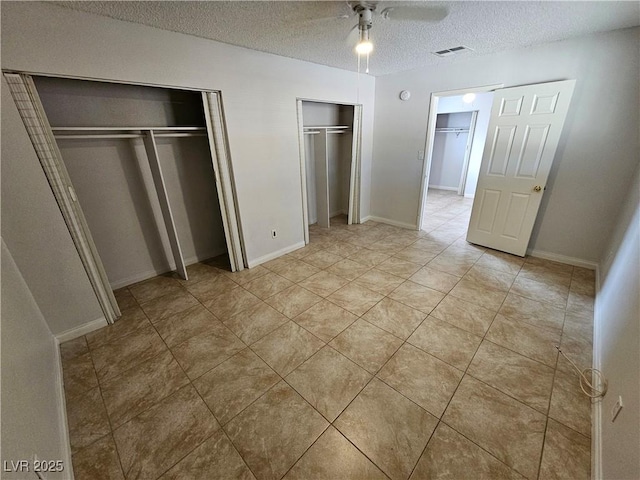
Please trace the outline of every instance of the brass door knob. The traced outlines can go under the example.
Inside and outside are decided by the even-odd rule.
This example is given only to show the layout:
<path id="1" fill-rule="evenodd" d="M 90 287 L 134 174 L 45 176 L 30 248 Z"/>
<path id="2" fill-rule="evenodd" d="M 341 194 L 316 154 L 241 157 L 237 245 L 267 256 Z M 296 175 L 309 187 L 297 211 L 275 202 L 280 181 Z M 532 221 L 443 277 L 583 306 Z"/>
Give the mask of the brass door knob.
<path id="1" fill-rule="evenodd" d="M 536 185 L 533 190 L 536 192 L 540 192 L 542 189 L 542 187 L 538 185 Z"/>

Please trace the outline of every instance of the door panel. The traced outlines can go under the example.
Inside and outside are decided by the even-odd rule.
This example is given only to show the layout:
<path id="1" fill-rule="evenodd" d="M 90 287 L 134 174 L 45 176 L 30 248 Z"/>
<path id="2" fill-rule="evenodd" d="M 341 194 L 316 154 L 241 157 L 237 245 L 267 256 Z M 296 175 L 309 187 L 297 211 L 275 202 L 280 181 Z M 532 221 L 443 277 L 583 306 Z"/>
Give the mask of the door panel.
<path id="1" fill-rule="evenodd" d="M 576 80 L 569 80 L 496 90 L 486 143 L 467 238 L 469 242 L 521 256 L 525 255 L 551 166 L 553 161 Z"/>

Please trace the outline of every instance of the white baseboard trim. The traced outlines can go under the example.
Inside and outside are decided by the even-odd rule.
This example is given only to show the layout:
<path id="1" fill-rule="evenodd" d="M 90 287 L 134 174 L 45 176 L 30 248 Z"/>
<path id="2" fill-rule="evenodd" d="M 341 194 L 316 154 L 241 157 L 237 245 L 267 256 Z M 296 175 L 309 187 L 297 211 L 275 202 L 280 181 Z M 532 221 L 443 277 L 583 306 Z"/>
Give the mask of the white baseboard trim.
<path id="1" fill-rule="evenodd" d="M 123 279 L 110 283 L 111 289 L 116 290 L 163 274 L 177 270 L 175 266 L 172 262 L 167 269 L 151 270 Z M 227 248 L 222 248 L 202 255 L 189 257 L 184 259 L 186 266 L 213 258 L 219 255 L 221 255 L 227 252 Z"/>
<path id="2" fill-rule="evenodd" d="M 55 338 L 58 343 L 63 343 L 70 340 L 80 337 L 105 326 L 108 324 L 104 316 L 97 319 L 65 331 L 61 333 L 55 335 Z"/>
<path id="3" fill-rule="evenodd" d="M 362 223 L 370 220 L 372 221 L 398 227 L 407 229 L 416 230 L 416 225 L 397 221 L 381 217 L 370 215 L 362 219 Z"/>
<path id="4" fill-rule="evenodd" d="M 527 249 L 527 255 L 574 266 L 595 270 L 597 269 L 597 263 L 592 261 L 567 256 L 543 251 L 532 249 Z"/>
<path id="5" fill-rule="evenodd" d="M 467 198 L 473 199 L 475 198 L 475 194 L 464 194 L 464 197 Z"/>
<path id="6" fill-rule="evenodd" d="M 70 480 L 74 480 L 74 474 L 72 466 L 72 456 L 70 444 L 64 387 L 62 362 L 60 352 L 60 343 L 55 336 L 53 339 L 56 358 L 55 361 L 55 376 L 58 414 L 58 420 L 60 427 L 60 447 L 63 453 L 64 470 L 65 474 Z"/>
<path id="7" fill-rule="evenodd" d="M 602 464 L 602 398 L 598 401 L 593 402 L 592 409 L 591 449 L 591 478 L 594 480 L 599 480 L 603 479 Z M 602 361 L 600 347 L 599 349 L 601 335 L 600 328 L 603 318 L 600 307 L 599 296 L 601 284 L 599 265 L 596 269 L 596 291 L 594 307 L 593 355 L 593 368 L 601 371 Z"/>
<path id="8" fill-rule="evenodd" d="M 282 256 L 304 247 L 305 245 L 304 240 L 293 245 L 268 254 L 258 258 L 252 260 L 248 260 L 248 267 L 252 268 L 266 262 Z"/>
<path id="9" fill-rule="evenodd" d="M 440 190 L 451 191 L 458 191 L 458 187 L 457 186 L 455 187 L 446 186 L 434 185 L 429 184 L 428 187 L 430 189 Z"/>

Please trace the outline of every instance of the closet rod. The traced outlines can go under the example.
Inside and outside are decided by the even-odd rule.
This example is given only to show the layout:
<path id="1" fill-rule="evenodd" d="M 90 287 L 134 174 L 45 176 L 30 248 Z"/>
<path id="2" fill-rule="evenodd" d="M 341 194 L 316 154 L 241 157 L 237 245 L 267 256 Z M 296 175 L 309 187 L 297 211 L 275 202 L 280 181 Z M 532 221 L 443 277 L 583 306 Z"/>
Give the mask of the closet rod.
<path id="1" fill-rule="evenodd" d="M 134 131 L 139 132 L 152 130 L 153 131 L 202 131 L 206 131 L 206 127 L 189 126 L 183 127 L 173 127 L 160 126 L 156 127 L 51 127 L 52 131 L 56 132 L 58 131 L 62 132 L 73 131 L 90 131 L 94 132 L 103 131 Z"/>
<path id="2" fill-rule="evenodd" d="M 440 128 L 436 128 L 435 130 L 436 132 L 447 133 L 456 133 L 469 132 L 469 129 L 458 128 L 448 127 L 444 127 Z"/>
<path id="3" fill-rule="evenodd" d="M 160 133 L 153 135 L 157 138 L 160 137 L 170 137 L 174 138 L 179 137 L 200 137 L 207 136 L 207 134 L 205 133 Z"/>
<path id="4" fill-rule="evenodd" d="M 136 138 L 141 138 L 144 136 L 141 134 L 96 134 L 94 135 L 89 134 L 85 135 L 53 135 L 57 139 L 113 139 Z"/>
<path id="5" fill-rule="evenodd" d="M 315 130 L 324 129 L 331 130 L 344 129 L 348 129 L 351 127 L 347 126 L 343 126 L 325 125 L 320 125 L 316 126 L 310 125 L 312 126 L 303 126 L 304 131 L 305 130 Z"/>

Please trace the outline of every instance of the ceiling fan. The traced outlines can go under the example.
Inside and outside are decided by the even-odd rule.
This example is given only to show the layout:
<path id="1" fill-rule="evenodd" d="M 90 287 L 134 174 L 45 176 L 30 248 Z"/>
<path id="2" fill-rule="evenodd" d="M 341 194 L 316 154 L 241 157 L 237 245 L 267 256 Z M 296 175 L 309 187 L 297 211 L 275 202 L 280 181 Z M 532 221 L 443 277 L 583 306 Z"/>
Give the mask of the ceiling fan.
<path id="1" fill-rule="evenodd" d="M 373 25 L 374 17 L 378 17 L 384 21 L 406 21 L 437 22 L 443 20 L 448 14 L 448 9 L 443 6 L 437 6 L 396 4 L 395 2 L 387 2 L 392 5 L 377 10 L 380 5 L 378 1 L 369 1 L 361 0 L 359 1 L 348 1 L 347 3 L 352 11 L 358 16 L 358 23 L 350 30 L 353 32 L 358 31 L 358 41 L 355 48 L 358 55 L 359 64 L 361 55 L 366 55 L 367 63 L 366 71 L 368 74 L 368 67 L 369 55 L 373 50 L 373 44 L 370 39 L 370 31 Z"/>

